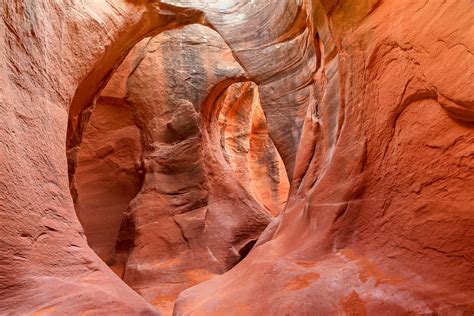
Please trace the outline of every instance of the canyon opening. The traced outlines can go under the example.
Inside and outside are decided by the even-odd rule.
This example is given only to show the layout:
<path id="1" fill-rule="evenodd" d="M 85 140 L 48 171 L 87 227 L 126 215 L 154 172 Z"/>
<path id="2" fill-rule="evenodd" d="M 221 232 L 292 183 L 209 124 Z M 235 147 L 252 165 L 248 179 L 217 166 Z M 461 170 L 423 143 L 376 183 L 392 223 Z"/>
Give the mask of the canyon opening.
<path id="1" fill-rule="evenodd" d="M 171 314 L 176 296 L 185 289 L 228 271 L 247 255 L 273 216 L 278 216 L 284 208 L 288 194 L 289 182 L 284 165 L 268 133 L 266 118 L 262 109 L 257 84 L 247 81 L 231 83 L 212 101 L 206 100 L 214 82 L 218 83 L 227 77 L 226 69 L 212 61 L 227 58 L 230 50 L 215 31 L 203 26 L 191 25 L 140 41 L 112 75 L 92 106 L 84 109 L 79 115 L 79 122 L 69 150 L 70 185 L 77 215 L 85 232 L 89 245 L 108 266 L 133 289 L 165 313 Z"/>
<path id="2" fill-rule="evenodd" d="M 470 0 L 450 1 L 383 0 L 270 0 L 266 1 L 120 0 L 41 1 L 3 0 L 0 13 L 0 197 L 0 314 L 5 315 L 377 315 L 469 315 L 474 313 L 474 27 L 474 5 Z"/>

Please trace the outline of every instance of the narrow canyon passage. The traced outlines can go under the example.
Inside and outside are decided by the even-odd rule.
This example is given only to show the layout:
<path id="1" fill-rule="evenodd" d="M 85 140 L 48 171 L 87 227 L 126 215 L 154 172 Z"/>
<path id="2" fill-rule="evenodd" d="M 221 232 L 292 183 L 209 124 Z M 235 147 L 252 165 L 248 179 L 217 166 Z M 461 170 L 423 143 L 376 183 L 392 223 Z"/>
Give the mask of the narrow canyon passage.
<path id="1" fill-rule="evenodd" d="M 90 246 L 109 267 L 132 288 L 165 314 L 171 314 L 177 295 L 183 290 L 227 271 L 247 255 L 272 216 L 277 216 L 283 211 L 288 196 L 289 182 L 283 162 L 269 135 L 265 115 L 261 106 L 257 84 L 250 82 L 227 83 L 228 87 L 210 104 L 206 105 L 212 82 L 218 84 L 229 76 L 228 70 L 205 64 L 209 60 L 230 54 L 227 46 L 214 31 L 202 26 L 192 25 L 143 40 L 134 48 L 113 75 L 93 106 L 83 111 L 79 141 L 70 153 L 71 191 L 74 198 L 76 211 Z M 171 59 L 169 52 L 180 46 L 180 52 Z M 239 67 L 234 60 L 236 74 Z M 210 82 L 202 81 L 208 76 Z"/>
<path id="2" fill-rule="evenodd" d="M 3 0 L 0 4 L 0 315 L 171 315 L 178 316 L 343 315 L 474 315 L 474 10 L 472 0 L 441 1 L 433 0 L 120 0 Z"/>

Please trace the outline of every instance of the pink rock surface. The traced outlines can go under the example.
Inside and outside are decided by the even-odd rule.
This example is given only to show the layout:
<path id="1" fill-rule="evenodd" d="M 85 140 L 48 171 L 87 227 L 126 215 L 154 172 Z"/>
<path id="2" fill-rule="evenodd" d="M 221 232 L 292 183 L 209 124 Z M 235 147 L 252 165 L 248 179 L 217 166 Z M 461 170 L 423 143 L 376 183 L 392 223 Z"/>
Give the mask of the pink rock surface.
<path id="1" fill-rule="evenodd" d="M 314 75 L 313 98 L 308 109 L 296 162 L 289 202 L 286 210 L 278 221 L 269 226 L 249 256 L 227 274 L 182 292 L 175 308 L 175 315 L 282 314 L 310 315 L 314 314 L 387 315 L 438 313 L 454 315 L 473 312 L 472 264 L 474 221 L 473 183 L 474 179 L 472 110 L 473 90 L 460 87 L 472 87 L 472 42 L 466 34 L 474 31 L 467 21 L 473 17 L 465 12 L 466 2 L 449 3 L 404 1 L 365 2 L 347 1 L 335 3 L 314 1 L 312 13 L 320 59 Z M 459 63 L 451 62 L 453 55 Z"/>
<path id="2" fill-rule="evenodd" d="M 167 31 L 156 37 L 146 40 L 139 61 L 128 79 L 126 102 L 134 108 L 137 121 L 142 131 L 143 149 L 144 182 L 139 193 L 130 205 L 127 215 L 134 228 L 134 244 L 125 270 L 124 281 L 166 314 L 171 314 L 175 298 L 182 290 L 227 271 L 241 259 L 243 249 L 250 242 L 255 241 L 269 222 L 270 216 L 239 182 L 239 175 L 234 173 L 224 158 L 219 140 L 214 141 L 212 133 L 217 132 L 217 127 L 209 125 L 206 116 L 211 115 L 210 119 L 217 115 L 208 113 L 206 99 L 221 81 L 231 81 L 243 76 L 242 69 L 234 59 L 230 50 L 222 39 L 215 31 L 203 26 L 193 25 L 177 30 Z M 179 50 L 180 54 L 172 58 L 171 53 Z"/>
<path id="3" fill-rule="evenodd" d="M 248 82 L 232 84 L 216 104 L 220 111 L 218 121 L 221 137 L 220 142 L 223 149 L 224 157 L 236 174 L 241 185 L 275 217 L 284 209 L 288 195 L 289 183 L 284 165 L 269 135 L 266 117 L 261 107 L 258 87 L 253 83 Z"/>
<path id="4" fill-rule="evenodd" d="M 139 191 L 141 183 L 139 165 L 141 150 L 141 140 L 139 130 L 135 124 L 132 109 L 120 100 L 106 99 L 101 98 L 95 106 L 83 137 L 77 159 L 77 166 L 75 176 L 75 186 L 77 194 L 75 205 L 77 215 L 83 227 L 90 246 L 106 263 L 113 264 L 116 245 L 122 223 L 123 215 L 128 209 L 129 204 Z"/>
<path id="5" fill-rule="evenodd" d="M 181 292 L 173 310 L 174 315 L 271 315 L 292 314 L 393 315 L 416 314 L 463 315 L 474 312 L 474 213 L 474 83 L 473 64 L 474 12 L 471 1 L 359 0 L 179 1 L 38 1 L 4 0 L 0 9 L 0 212 L 0 314 L 159 314 L 149 301 L 170 314 L 176 294 L 190 285 L 215 277 Z M 142 298 L 116 276 L 88 245 L 73 204 L 91 194 L 87 178 L 78 177 L 89 154 L 102 156 L 96 145 L 81 154 L 81 144 L 87 144 L 95 118 L 89 119 L 91 105 L 135 43 L 154 35 L 146 47 L 162 54 L 146 54 L 141 62 L 123 65 L 135 70 L 132 76 L 116 77 L 102 93 L 128 100 L 141 130 L 145 178 L 139 193 L 129 205 L 126 220 L 117 238 L 126 242 L 134 228 L 134 246 L 125 264 L 124 279 L 146 298 Z M 257 85 L 270 137 L 286 168 L 291 185 L 287 208 L 267 226 L 251 252 L 238 264 L 242 254 L 271 219 L 256 192 L 263 184 L 250 163 L 250 176 L 226 160 L 216 112 L 219 98 L 233 83 L 252 81 Z M 97 229 L 88 242 L 111 253 L 119 215 L 134 192 L 128 184 L 123 203 L 113 203 L 113 232 Z M 117 141 L 126 135 L 103 135 L 118 154 Z M 195 53 L 178 56 L 182 43 L 194 47 Z M 95 178 L 106 177 L 110 173 L 101 167 Z M 118 163 L 132 171 L 129 159 Z M 196 28 L 202 31 L 199 36 L 186 33 Z M 172 197 L 177 191 L 193 193 Z M 258 189 L 249 191 L 248 180 Z M 117 244 L 114 253 L 124 254 Z M 204 25 L 180 28 L 193 23 Z"/>
<path id="6" fill-rule="evenodd" d="M 270 214 L 281 213 L 287 198 L 289 184 L 284 165 L 268 134 L 266 120 L 260 104 L 257 86 L 253 82 L 233 84 L 214 101 L 205 99 L 213 92 L 223 88 L 215 87 L 222 81 L 231 82 L 243 77 L 243 71 L 220 36 L 209 28 L 195 25 L 166 32 L 138 43 L 109 81 L 94 108 L 82 113 L 85 127 L 82 131 L 80 145 L 74 149 L 75 157 L 71 188 L 75 196 L 75 208 L 91 247 L 131 287 L 166 314 L 171 314 L 176 297 L 183 290 L 227 271 L 246 255 L 270 220 Z M 179 55 L 172 59 L 168 54 L 179 49 Z"/>

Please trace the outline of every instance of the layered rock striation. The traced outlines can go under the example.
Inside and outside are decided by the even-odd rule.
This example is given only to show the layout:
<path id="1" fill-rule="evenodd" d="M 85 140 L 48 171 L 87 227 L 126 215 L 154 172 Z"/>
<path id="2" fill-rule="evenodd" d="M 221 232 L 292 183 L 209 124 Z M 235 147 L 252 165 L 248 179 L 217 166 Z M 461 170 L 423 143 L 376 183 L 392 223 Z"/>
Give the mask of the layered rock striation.
<path id="1" fill-rule="evenodd" d="M 463 30 L 473 31 L 463 8 L 471 5 L 466 2 L 453 3 L 394 1 L 356 3 L 352 1 L 334 3 L 314 1 L 309 11 L 318 61 L 313 74 L 313 99 L 309 104 L 296 160 L 289 202 L 280 220 L 268 227 L 249 256 L 229 273 L 183 292 L 176 305 L 175 314 L 239 313 L 250 314 L 278 314 L 282 312 L 310 315 L 315 311 L 324 314 L 381 314 L 434 313 L 460 314 L 472 311 L 473 196 L 470 184 L 474 182 L 472 106 L 473 94 L 462 87 L 472 86 L 472 42 Z M 256 294 L 268 303 L 254 304 Z M 452 64 L 453 56 L 460 64 Z"/>
<path id="2" fill-rule="evenodd" d="M 0 37 L 0 168 L 0 313 L 100 313 L 159 314 L 147 300 L 169 314 L 177 294 L 174 315 L 351 314 L 468 314 L 473 312 L 474 166 L 473 12 L 470 0 L 452 1 L 377 0 L 225 1 L 124 1 L 34 2 L 6 0 L 1 4 Z M 89 185 L 113 176 L 118 178 L 97 200 Z M 282 213 L 273 220 L 268 210 L 277 215 L 285 198 L 283 163 L 290 183 L 288 202 Z M 257 93 L 256 84 L 267 127 L 262 127 L 263 118 L 257 103 L 244 101 Z M 143 298 L 116 276 L 99 257 L 108 262 Z M 235 106 L 245 108 L 239 116 L 223 115 Z M 95 208 L 110 215 L 101 227 Z M 271 149 L 263 159 L 261 148 L 276 148 L 282 163 Z M 274 166 L 262 182 L 262 166 Z M 128 53 L 140 60 L 122 63 Z M 114 115 L 119 119 L 113 124 L 104 120 Z"/>

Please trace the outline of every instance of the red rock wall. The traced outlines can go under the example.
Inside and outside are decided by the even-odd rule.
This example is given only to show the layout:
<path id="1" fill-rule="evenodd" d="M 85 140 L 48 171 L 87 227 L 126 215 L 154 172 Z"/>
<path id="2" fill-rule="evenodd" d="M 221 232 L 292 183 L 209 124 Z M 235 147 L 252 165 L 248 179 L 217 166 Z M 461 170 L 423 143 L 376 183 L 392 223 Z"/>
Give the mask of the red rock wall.
<path id="1" fill-rule="evenodd" d="M 2 1 L 0 15 L 0 122 L 0 220 L 2 224 L 0 243 L 0 314 L 31 314 L 35 312 L 77 313 L 84 311 L 93 312 L 159 314 L 154 309 L 116 277 L 88 246 L 75 213 L 68 183 L 66 151 L 66 140 L 68 113 L 74 95 L 86 95 L 85 91 L 98 90 L 100 78 L 119 60 L 123 48 L 134 43 L 132 34 L 142 34 L 148 13 L 144 7 L 118 1 L 99 3 L 95 1 L 69 3 L 46 1 Z M 85 81 L 89 74 L 86 86 L 78 90 L 80 83 Z M 96 62 L 106 69 L 96 68 Z"/>
<path id="2" fill-rule="evenodd" d="M 80 113 L 87 108 L 132 46 L 148 34 L 194 22 L 205 24 L 216 30 L 231 50 L 228 55 L 241 66 L 240 73 L 228 73 L 199 81 L 213 83 L 198 96 L 205 101 L 201 117 L 208 123 L 216 96 L 236 79 L 258 83 L 270 135 L 283 160 L 291 182 L 290 198 L 285 212 L 268 226 L 252 252 L 231 271 L 181 293 L 173 313 L 201 315 L 216 314 L 343 314 L 469 314 L 473 312 L 473 198 L 473 52 L 472 3 L 468 1 L 351 1 L 232 1 L 218 2 L 188 1 L 125 1 L 65 3 L 48 1 L 30 2 L 5 0 L 1 5 L 0 36 L 0 201 L 0 292 L 2 313 L 60 312 L 158 313 L 117 278 L 88 247 L 75 214 L 68 183 L 66 149 L 72 152 L 83 134 Z M 221 187 L 239 187 L 220 170 L 222 156 L 214 142 L 203 143 L 212 149 L 199 159 L 219 171 L 208 192 L 229 196 Z M 227 211 L 236 200 L 216 199 L 209 204 Z M 237 232 L 233 228 L 209 234 L 217 242 Z M 218 260 L 238 257 L 229 250 L 220 249 Z M 183 118 L 194 119 L 188 115 L 189 102 L 175 103 L 183 107 Z M 202 67 L 215 70 L 216 59 Z M 212 136 L 199 130 L 207 142 Z M 159 170 L 149 164 L 146 171 Z M 245 237 L 235 243 L 243 246 Z M 180 122 L 170 120 L 171 127 Z"/>
<path id="3" fill-rule="evenodd" d="M 229 48 L 217 33 L 206 27 L 195 25 L 163 33 L 159 36 L 147 40 L 140 61 L 127 81 L 128 92 L 127 101 L 134 109 L 143 134 L 143 162 L 145 173 L 143 185 L 140 192 L 131 204 L 128 214 L 135 227 L 134 247 L 127 264 L 124 281 L 165 313 L 171 313 L 176 296 L 184 289 L 222 273 L 234 266 L 241 257 L 240 251 L 249 241 L 256 240 L 271 218 L 241 185 L 217 148 L 221 144 L 209 142 L 209 133 L 213 131 L 203 116 L 201 107 L 217 84 L 224 80 L 235 80 L 242 75 L 242 70 L 233 57 Z"/>
<path id="4" fill-rule="evenodd" d="M 176 306 L 175 313 L 224 314 L 237 310 L 245 314 L 278 314 L 282 311 L 299 314 L 380 314 L 434 313 L 459 314 L 473 312 L 472 296 L 473 212 L 472 185 L 474 181 L 472 108 L 473 90 L 463 88 L 472 86 L 472 42 L 463 30 L 472 32 L 465 9 L 472 5 L 465 1 L 446 3 L 430 1 L 423 4 L 413 1 L 356 2 L 350 1 L 335 3 L 314 1 L 312 13 L 317 45 L 321 53 L 320 67 L 314 73 L 314 100 L 308 109 L 298 153 L 289 204 L 280 221 L 269 226 L 253 252 L 238 266 L 223 276 L 183 292 Z M 268 303 L 253 304 L 257 293 Z"/>
<path id="5" fill-rule="evenodd" d="M 263 206 L 273 215 L 277 216 L 284 209 L 288 195 L 289 185 L 288 179 L 284 165 L 268 133 L 268 128 L 266 118 L 261 106 L 258 88 L 254 83 L 246 82 L 231 85 L 215 106 L 221 109 L 217 118 L 221 136 L 220 141 L 225 159 L 234 171 L 241 185 Z"/>
<path id="6" fill-rule="evenodd" d="M 256 84 L 232 84 L 223 95 L 214 101 L 206 99 L 216 84 L 223 80 L 238 80 L 242 72 L 226 45 L 217 33 L 206 27 L 196 25 L 164 33 L 154 38 L 147 38 L 137 44 L 107 84 L 94 108 L 86 112 L 90 119 L 85 118 L 85 127 L 76 150 L 75 173 L 72 177 L 72 192 L 77 196 L 75 206 L 89 244 L 110 267 L 130 286 L 165 313 L 170 315 L 176 297 L 182 290 L 227 271 L 246 255 L 270 220 L 268 212 L 278 214 L 282 210 L 288 194 L 288 181 L 283 164 L 268 134 L 265 117 L 261 109 Z M 171 51 L 180 51 L 174 58 L 170 58 Z M 215 60 L 221 60 L 220 66 L 211 63 Z M 128 250 L 121 247 L 128 243 Z M 144 178 L 141 184 L 141 172 Z"/>
<path id="7" fill-rule="evenodd" d="M 77 197 L 75 201 L 75 209 L 91 248 L 98 254 L 101 259 L 110 265 L 115 263 L 114 253 L 122 221 L 123 215 L 128 209 L 129 204 L 139 191 L 141 187 L 139 169 L 141 150 L 141 142 L 139 130 L 135 124 L 133 113 L 127 105 L 120 101 L 109 100 L 101 98 L 94 108 L 89 122 L 87 126 L 80 146 L 75 177 Z"/>

